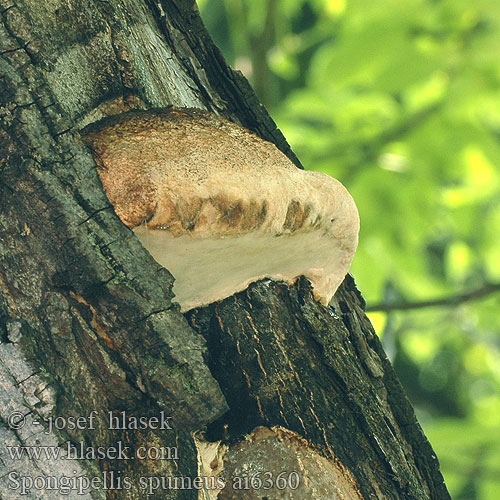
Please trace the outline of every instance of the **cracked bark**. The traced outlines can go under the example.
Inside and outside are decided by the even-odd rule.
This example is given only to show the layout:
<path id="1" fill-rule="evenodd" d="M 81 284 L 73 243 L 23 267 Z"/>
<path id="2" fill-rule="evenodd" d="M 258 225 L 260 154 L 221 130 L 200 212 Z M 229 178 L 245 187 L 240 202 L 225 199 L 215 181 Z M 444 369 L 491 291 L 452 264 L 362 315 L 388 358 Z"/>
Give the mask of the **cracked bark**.
<path id="1" fill-rule="evenodd" d="M 432 451 L 366 317 L 362 301 L 351 278 L 347 278 L 329 309 L 314 302 L 305 279 L 291 287 L 265 280 L 218 304 L 181 315 L 171 296 L 172 276 L 154 261 L 115 216 L 100 186 L 92 157 L 80 138 L 77 130 L 107 114 L 172 105 L 203 108 L 232 119 L 274 143 L 300 167 L 300 163 L 242 75 L 231 70 L 209 38 L 190 0 L 33 1 L 0 1 L 0 435 L 5 443 L 28 445 L 72 441 L 107 447 L 121 440 L 131 448 L 154 443 L 179 447 L 179 461 L 85 460 L 58 463 L 10 459 L 4 447 L 0 447 L 0 497 L 17 499 L 20 492 L 9 489 L 8 472 L 18 470 L 25 475 L 97 475 L 116 470 L 131 478 L 131 489 L 95 489 L 82 498 L 139 499 L 145 495 L 138 485 L 140 476 L 197 476 L 197 458 L 190 431 L 206 428 L 206 438 L 232 443 L 233 457 L 244 436 L 259 426 L 284 428 L 304 439 L 323 458 L 343 465 L 354 489 L 364 498 L 449 499 Z M 173 416 L 175 431 L 124 432 L 106 428 L 107 410 L 126 411 L 128 415 L 155 416 L 162 410 Z M 67 429 L 49 434 L 33 430 L 32 419 L 54 416 L 84 416 L 99 411 L 95 429 Z M 157 490 L 149 499 L 196 499 L 195 490 Z M 220 498 L 281 498 L 276 491 L 237 493 L 225 489 Z M 15 410 L 27 415 L 26 428 L 15 431 L 8 427 L 7 418 Z M 25 498 L 58 498 L 54 492 L 33 490 Z"/>

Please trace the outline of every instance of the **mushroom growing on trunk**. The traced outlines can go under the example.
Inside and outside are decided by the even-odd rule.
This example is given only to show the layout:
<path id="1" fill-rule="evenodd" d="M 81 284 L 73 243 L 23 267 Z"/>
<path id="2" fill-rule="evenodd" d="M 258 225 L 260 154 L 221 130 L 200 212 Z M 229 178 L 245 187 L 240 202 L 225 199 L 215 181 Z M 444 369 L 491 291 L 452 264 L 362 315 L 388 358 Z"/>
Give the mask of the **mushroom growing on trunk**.
<path id="1" fill-rule="evenodd" d="M 359 219 L 354 201 L 342 184 L 326 174 L 300 170 L 273 145 L 238 125 L 201 110 L 168 108 L 164 110 L 134 111 L 110 117 L 88 126 L 81 133 L 93 153 L 104 190 L 121 221 L 131 228 L 156 261 L 169 270 L 175 278 L 173 291 L 183 311 L 218 301 L 244 289 L 252 282 L 265 278 L 293 283 L 301 274 L 310 280 L 316 299 L 327 305 L 346 274 L 357 246 Z"/>

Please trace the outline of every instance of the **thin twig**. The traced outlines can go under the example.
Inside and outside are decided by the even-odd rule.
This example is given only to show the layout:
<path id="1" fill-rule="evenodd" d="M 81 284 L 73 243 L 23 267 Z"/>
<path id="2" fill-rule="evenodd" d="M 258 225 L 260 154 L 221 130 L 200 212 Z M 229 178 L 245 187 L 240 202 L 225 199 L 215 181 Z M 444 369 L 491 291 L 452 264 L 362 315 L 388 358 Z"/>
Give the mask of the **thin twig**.
<path id="1" fill-rule="evenodd" d="M 477 289 L 460 294 L 433 300 L 428 300 L 417 302 L 406 302 L 380 303 L 366 307 L 365 312 L 374 312 L 376 311 L 389 312 L 399 310 L 406 310 L 419 309 L 433 307 L 451 307 L 456 306 L 462 303 L 476 300 L 498 292 L 500 292 L 500 283 L 488 283 Z"/>

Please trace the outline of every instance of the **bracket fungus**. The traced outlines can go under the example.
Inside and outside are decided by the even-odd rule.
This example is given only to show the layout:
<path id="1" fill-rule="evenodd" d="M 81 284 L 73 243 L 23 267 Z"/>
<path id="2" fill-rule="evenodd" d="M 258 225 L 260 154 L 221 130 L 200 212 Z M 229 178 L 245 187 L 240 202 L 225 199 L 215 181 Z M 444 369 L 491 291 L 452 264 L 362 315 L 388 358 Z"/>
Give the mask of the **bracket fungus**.
<path id="1" fill-rule="evenodd" d="M 164 110 L 134 111 L 112 116 L 88 126 L 81 134 L 94 154 L 103 188 L 121 221 L 131 228 L 156 261 L 169 270 L 175 278 L 174 293 L 183 311 L 220 300 L 246 288 L 252 282 L 265 278 L 293 283 L 301 274 L 310 279 L 316 299 L 327 305 L 346 274 L 357 245 L 359 220 L 355 202 L 340 182 L 323 173 L 300 170 L 275 146 L 236 124 L 199 110 L 169 108 Z"/>

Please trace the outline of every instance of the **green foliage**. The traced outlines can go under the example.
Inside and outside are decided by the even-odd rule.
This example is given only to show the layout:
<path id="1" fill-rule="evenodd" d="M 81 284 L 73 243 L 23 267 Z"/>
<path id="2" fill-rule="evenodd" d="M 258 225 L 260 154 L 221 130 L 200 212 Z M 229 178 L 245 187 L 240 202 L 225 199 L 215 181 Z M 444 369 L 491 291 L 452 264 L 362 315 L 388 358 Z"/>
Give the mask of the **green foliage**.
<path id="1" fill-rule="evenodd" d="M 500 19 L 497 0 L 390 0 L 367 2 L 356 0 L 199 0 L 208 28 L 229 60 L 245 71 L 306 168 L 323 171 L 343 181 L 356 200 L 361 218 L 360 244 L 351 270 L 368 304 L 418 301 L 448 296 L 500 281 Z M 468 302 L 454 308 L 430 308 L 370 315 L 429 433 L 451 490 L 457 499 L 496 500 L 500 491 L 500 323 L 500 293 L 478 301 Z"/>

